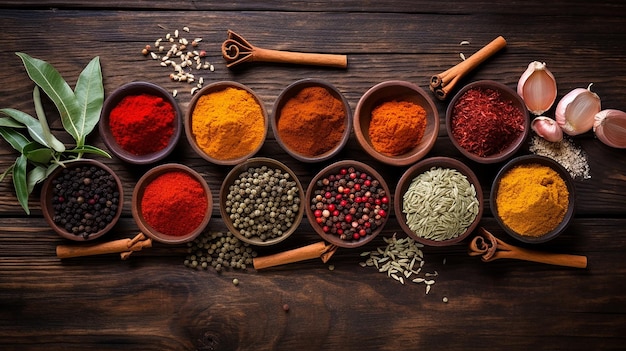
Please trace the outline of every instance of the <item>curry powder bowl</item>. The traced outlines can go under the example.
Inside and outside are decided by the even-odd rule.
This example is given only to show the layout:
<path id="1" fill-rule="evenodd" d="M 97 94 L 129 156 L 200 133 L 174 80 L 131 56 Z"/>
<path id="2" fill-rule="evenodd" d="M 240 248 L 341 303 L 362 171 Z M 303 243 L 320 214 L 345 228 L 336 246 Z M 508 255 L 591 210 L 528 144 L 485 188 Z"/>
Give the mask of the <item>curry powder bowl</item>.
<path id="1" fill-rule="evenodd" d="M 360 99 L 356 107 L 353 125 L 356 138 L 364 151 L 376 159 L 387 164 L 395 166 L 404 166 L 412 164 L 425 157 L 435 144 L 439 130 L 439 116 L 438 111 L 430 95 L 413 83 L 396 80 L 392 80 L 379 83 L 368 90 Z M 422 107 L 426 113 L 426 121 L 424 133 L 415 146 L 400 155 L 393 155 L 381 152 L 375 148 L 370 135 L 370 128 L 373 111 L 382 104 L 391 101 L 397 101 L 408 102 Z M 406 118 L 402 114 L 395 118 Z M 400 133 L 396 129 L 394 137 Z M 413 132 L 407 132 L 408 136 L 410 137 Z"/>
<path id="2" fill-rule="evenodd" d="M 310 163 L 325 161 L 337 155 L 347 143 L 352 129 L 352 116 L 349 103 L 340 91 L 326 80 L 308 78 L 293 83 L 283 90 L 276 100 L 271 116 L 271 124 L 276 141 L 290 155 L 300 161 Z"/>
<path id="3" fill-rule="evenodd" d="M 156 163 L 169 155 L 175 148 L 182 134 L 183 127 L 181 110 L 173 96 L 163 88 L 153 83 L 138 81 L 122 85 L 105 99 L 99 123 L 99 132 L 105 144 L 111 153 L 123 161 L 133 164 L 143 165 Z M 173 114 L 172 120 L 165 123 L 163 116 L 169 118 Z M 113 125 L 118 119 L 123 120 L 123 124 Z M 111 116 L 112 112 L 116 116 L 115 120 Z"/>

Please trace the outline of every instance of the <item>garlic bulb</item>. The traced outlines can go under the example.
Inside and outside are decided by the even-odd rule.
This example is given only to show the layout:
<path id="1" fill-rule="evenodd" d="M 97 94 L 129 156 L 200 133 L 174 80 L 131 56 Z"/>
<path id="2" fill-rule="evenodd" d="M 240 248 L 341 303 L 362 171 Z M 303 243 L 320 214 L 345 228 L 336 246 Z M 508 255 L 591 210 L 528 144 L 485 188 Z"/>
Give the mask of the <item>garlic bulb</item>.
<path id="1" fill-rule="evenodd" d="M 540 115 L 551 108 L 556 99 L 557 93 L 557 88 L 556 81 L 552 73 L 546 68 L 546 64 L 536 61 L 532 61 L 526 70 L 519 79 L 517 87 L 517 93 L 524 101 L 528 110 L 535 115 Z"/>
<path id="2" fill-rule="evenodd" d="M 626 112 L 613 109 L 608 109 L 596 113 L 593 128 L 594 132 L 600 141 L 609 146 L 616 148 L 626 148 Z"/>
<path id="3" fill-rule="evenodd" d="M 560 142 L 563 138 L 563 132 L 559 125 L 557 124 L 555 120 L 545 116 L 539 116 L 534 119 L 531 123 L 531 129 L 538 135 L 548 141 L 553 142 Z"/>
<path id="4" fill-rule="evenodd" d="M 601 109 L 601 102 L 599 96 L 590 90 L 592 84 L 590 84 L 587 89 L 581 88 L 577 88 L 571 91 L 562 98 L 557 105 L 555 113 L 557 122 L 561 127 L 565 133 L 572 136 L 584 133 L 592 129 L 594 121 L 594 117 Z"/>

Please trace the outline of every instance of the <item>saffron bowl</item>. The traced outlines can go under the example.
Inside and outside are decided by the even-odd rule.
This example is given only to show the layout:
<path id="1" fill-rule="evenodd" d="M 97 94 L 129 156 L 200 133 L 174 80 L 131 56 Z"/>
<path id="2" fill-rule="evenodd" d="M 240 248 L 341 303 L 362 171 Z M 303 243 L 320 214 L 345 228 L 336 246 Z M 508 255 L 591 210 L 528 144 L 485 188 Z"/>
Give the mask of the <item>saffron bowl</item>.
<path id="1" fill-rule="evenodd" d="M 237 165 L 254 156 L 263 146 L 269 127 L 268 113 L 262 100 L 258 94 L 248 87 L 240 83 L 232 81 L 221 81 L 209 84 L 196 92 L 190 102 L 184 121 L 185 134 L 192 149 L 202 158 L 213 164 L 230 166 Z M 238 98 L 241 102 L 252 105 L 245 111 L 237 109 L 242 106 L 227 99 L 223 101 L 216 99 L 207 100 L 211 94 L 225 94 L 233 89 L 243 91 L 249 96 L 245 99 Z M 260 130 L 250 131 L 250 126 L 242 127 L 241 121 L 251 118 L 252 109 L 260 114 L 261 119 L 260 125 L 256 125 Z M 194 113 L 198 107 L 203 109 L 203 116 L 216 115 L 216 119 L 212 122 L 196 121 L 199 125 L 194 130 Z M 243 140 L 251 135 L 255 135 L 255 140 Z M 226 119 L 231 118 L 240 118 L 235 121 Z"/>
<path id="2" fill-rule="evenodd" d="M 524 155 L 512 159 L 502 167 L 496 176 L 493 182 L 490 194 L 490 207 L 496 220 L 500 226 L 508 235 L 517 240 L 525 243 L 532 244 L 543 243 L 551 240 L 562 234 L 570 224 L 574 217 L 576 197 L 574 182 L 570 174 L 561 164 L 550 158 L 538 155 Z M 511 170 L 520 165 L 528 165 L 535 164 L 553 169 L 564 182 L 568 192 L 567 197 L 568 205 L 562 220 L 550 231 L 542 235 L 535 236 L 525 235 L 517 232 L 508 226 L 503 219 L 497 205 L 497 197 L 500 190 L 500 183 L 505 175 Z M 528 222 L 538 221 L 538 217 L 526 216 Z"/>
<path id="3" fill-rule="evenodd" d="M 352 127 L 352 115 L 349 103 L 340 91 L 329 82 L 319 79 L 307 78 L 292 83 L 283 90 L 275 102 L 270 120 L 275 139 L 282 148 L 295 159 L 303 162 L 312 163 L 325 161 L 339 154 L 349 140 Z M 329 94 L 317 100 L 312 100 L 310 90 L 303 92 L 304 88 L 324 88 Z M 340 118 L 335 115 L 340 113 L 344 115 Z M 305 108 L 313 109 L 310 111 L 302 110 Z M 292 122 L 304 123 L 300 125 Z"/>
<path id="4" fill-rule="evenodd" d="M 157 166 L 147 171 L 139 180 L 134 188 L 132 196 L 132 215 L 141 232 L 142 232 L 154 240 L 166 244 L 182 244 L 193 240 L 201 234 L 208 224 L 211 218 L 213 204 L 212 193 L 207 183 L 200 173 L 185 165 L 174 163 L 169 163 Z M 199 184 L 203 190 L 205 198 L 200 201 L 206 202 L 206 209 L 202 215 L 202 219 L 196 227 L 185 233 L 164 233 L 148 223 L 144 215 L 143 202 L 147 187 L 158 178 L 172 172 L 180 172 L 189 176 Z M 184 217 L 189 210 L 188 208 L 179 208 L 173 213 L 162 213 L 162 215 L 177 217 Z M 164 194 L 173 189 L 161 189 L 161 193 Z M 169 206 L 162 206 L 161 211 L 165 211 Z"/>
<path id="5" fill-rule="evenodd" d="M 482 217 L 484 204 L 483 192 L 478 179 L 473 171 L 464 163 L 456 159 L 448 157 L 431 157 L 420 161 L 406 170 L 401 177 L 397 185 L 394 197 L 394 210 L 398 221 L 403 231 L 410 237 L 416 241 L 427 246 L 448 246 L 456 244 L 467 238 L 477 227 Z M 438 168 L 455 170 L 466 178 L 470 185 L 474 187 L 478 204 L 477 212 L 473 220 L 462 233 L 452 238 L 443 240 L 436 240 L 417 233 L 412 230 L 408 223 L 407 214 L 403 209 L 405 201 L 404 197 L 415 178 L 428 171 L 434 168 Z M 439 198 L 434 200 L 440 203 L 444 202 Z M 426 204 L 421 208 L 426 207 L 430 208 L 430 204 Z M 441 193 L 440 196 L 445 196 L 449 194 Z M 455 223 L 451 223 L 449 227 L 452 228 Z"/>
<path id="6" fill-rule="evenodd" d="M 242 241 L 257 246 L 269 246 L 280 243 L 292 235 L 301 223 L 304 213 L 305 202 L 303 188 L 296 174 L 284 164 L 274 159 L 263 157 L 254 157 L 236 166 L 228 173 L 223 182 L 220 191 L 220 210 L 221 216 L 229 231 Z"/>
<path id="7" fill-rule="evenodd" d="M 42 210 L 44 217 L 52 229 L 63 238 L 75 241 L 87 241 L 97 239 L 111 230 L 116 224 L 121 216 L 124 199 L 123 189 L 121 181 L 114 171 L 100 161 L 89 159 L 82 159 L 65 164 L 65 167 L 58 167 L 51 173 L 43 184 L 40 198 Z M 80 216 L 78 223 L 72 223 L 72 217 Z M 71 183 L 63 184 L 63 178 L 70 179 Z M 103 171 L 106 175 L 97 175 Z"/>
<path id="8" fill-rule="evenodd" d="M 398 80 L 392 80 L 379 83 L 368 90 L 360 99 L 357 104 L 353 118 L 354 133 L 358 142 L 365 152 L 376 159 L 384 163 L 395 166 L 405 166 L 415 163 L 427 155 L 435 144 L 439 130 L 439 116 L 438 111 L 430 95 L 418 86 L 410 82 Z M 400 154 L 392 154 L 379 151 L 381 147 L 377 149 L 372 141 L 372 135 L 378 140 L 379 136 L 370 134 L 370 127 L 372 119 L 372 112 L 382 104 L 393 101 L 408 102 L 420 106 L 425 110 L 425 127 L 421 138 L 415 137 L 415 141 L 407 146 L 408 150 L 399 150 Z M 405 118 L 403 111 L 393 117 L 399 119 Z M 414 131 L 406 131 L 409 137 L 413 136 Z M 394 137 L 400 138 L 396 130 Z"/>
<path id="9" fill-rule="evenodd" d="M 522 146 L 530 131 L 530 120 L 528 111 L 523 100 L 514 90 L 503 84 L 492 80 L 480 80 L 468 84 L 458 91 L 450 101 L 446 113 L 446 128 L 448 136 L 455 147 L 461 154 L 469 159 L 478 163 L 487 164 L 502 162 L 512 157 Z M 511 120 L 513 115 L 518 116 L 518 123 L 508 125 L 500 131 L 493 126 L 493 118 L 482 120 L 480 115 L 492 116 L 497 112 L 502 112 L 496 122 Z M 480 92 L 484 95 L 479 98 L 484 106 L 467 106 L 466 110 L 460 107 L 469 91 Z M 461 131 L 460 127 L 456 134 L 456 122 L 461 116 L 470 125 Z M 487 137 L 493 140 L 468 140 L 468 136 L 477 136 L 483 130 Z M 513 129 L 517 132 L 508 138 L 507 134 L 511 134 Z M 493 145 L 507 139 L 502 145 Z M 458 109 L 454 108 L 459 104 Z"/>
<path id="10" fill-rule="evenodd" d="M 99 124 L 99 132 L 105 145 L 112 154 L 123 161 L 132 164 L 143 165 L 152 164 L 164 159 L 174 150 L 182 134 L 183 129 L 182 114 L 177 102 L 171 94 L 163 88 L 153 83 L 141 81 L 136 81 L 122 85 L 106 98 L 101 113 Z M 111 113 L 119 113 L 120 118 L 128 119 L 124 124 L 117 127 L 112 125 Z M 158 124 L 154 121 L 171 118 L 170 113 L 174 115 L 171 123 Z M 134 96 L 136 100 L 132 102 L 124 99 L 131 99 Z M 156 131 L 155 125 L 160 125 Z"/>
<path id="11" fill-rule="evenodd" d="M 329 165 L 317 173 L 310 182 L 307 188 L 305 205 L 307 218 L 316 233 L 324 240 L 339 247 L 354 248 L 362 246 L 370 242 L 382 231 L 391 215 L 392 203 L 391 192 L 384 178 L 372 167 L 359 161 L 351 160 L 342 160 Z"/>

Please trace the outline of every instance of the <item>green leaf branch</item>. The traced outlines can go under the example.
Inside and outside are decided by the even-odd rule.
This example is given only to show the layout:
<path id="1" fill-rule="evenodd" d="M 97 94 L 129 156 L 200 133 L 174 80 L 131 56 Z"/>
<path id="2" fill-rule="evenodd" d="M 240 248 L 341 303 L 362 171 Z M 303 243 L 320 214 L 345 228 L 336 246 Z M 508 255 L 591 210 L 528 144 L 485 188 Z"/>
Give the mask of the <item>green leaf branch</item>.
<path id="1" fill-rule="evenodd" d="M 99 121 L 104 99 L 104 93 L 99 56 L 92 59 L 80 74 L 73 91 L 69 85 L 52 65 L 42 60 L 31 57 L 24 53 L 16 53 L 23 63 L 28 75 L 36 85 L 33 91 L 33 101 L 37 118 L 26 113 L 12 108 L 0 108 L 0 135 L 9 145 L 20 153 L 15 162 L 0 174 L 0 182 L 11 174 L 18 201 L 26 213 L 30 214 L 28 199 L 36 184 L 42 182 L 58 167 L 64 167 L 66 163 L 81 159 L 86 153 L 111 158 L 105 150 L 85 144 L 86 137 L 91 133 Z M 75 145 L 69 148 L 56 138 L 50 131 L 41 100 L 40 88 L 49 97 L 59 112 L 64 130 L 74 138 Z"/>

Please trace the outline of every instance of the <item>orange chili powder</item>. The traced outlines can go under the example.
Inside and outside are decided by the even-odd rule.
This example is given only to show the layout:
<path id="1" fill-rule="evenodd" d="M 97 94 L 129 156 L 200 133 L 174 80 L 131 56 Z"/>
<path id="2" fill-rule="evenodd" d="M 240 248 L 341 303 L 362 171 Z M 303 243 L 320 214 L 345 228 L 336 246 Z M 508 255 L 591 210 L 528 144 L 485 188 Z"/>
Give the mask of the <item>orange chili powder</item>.
<path id="1" fill-rule="evenodd" d="M 425 109 L 421 106 L 415 103 L 407 101 L 397 101 L 393 100 L 382 103 L 372 111 L 369 129 L 369 136 L 373 147 L 376 151 L 393 156 L 402 155 L 418 145 L 424 134 L 427 122 Z"/>

